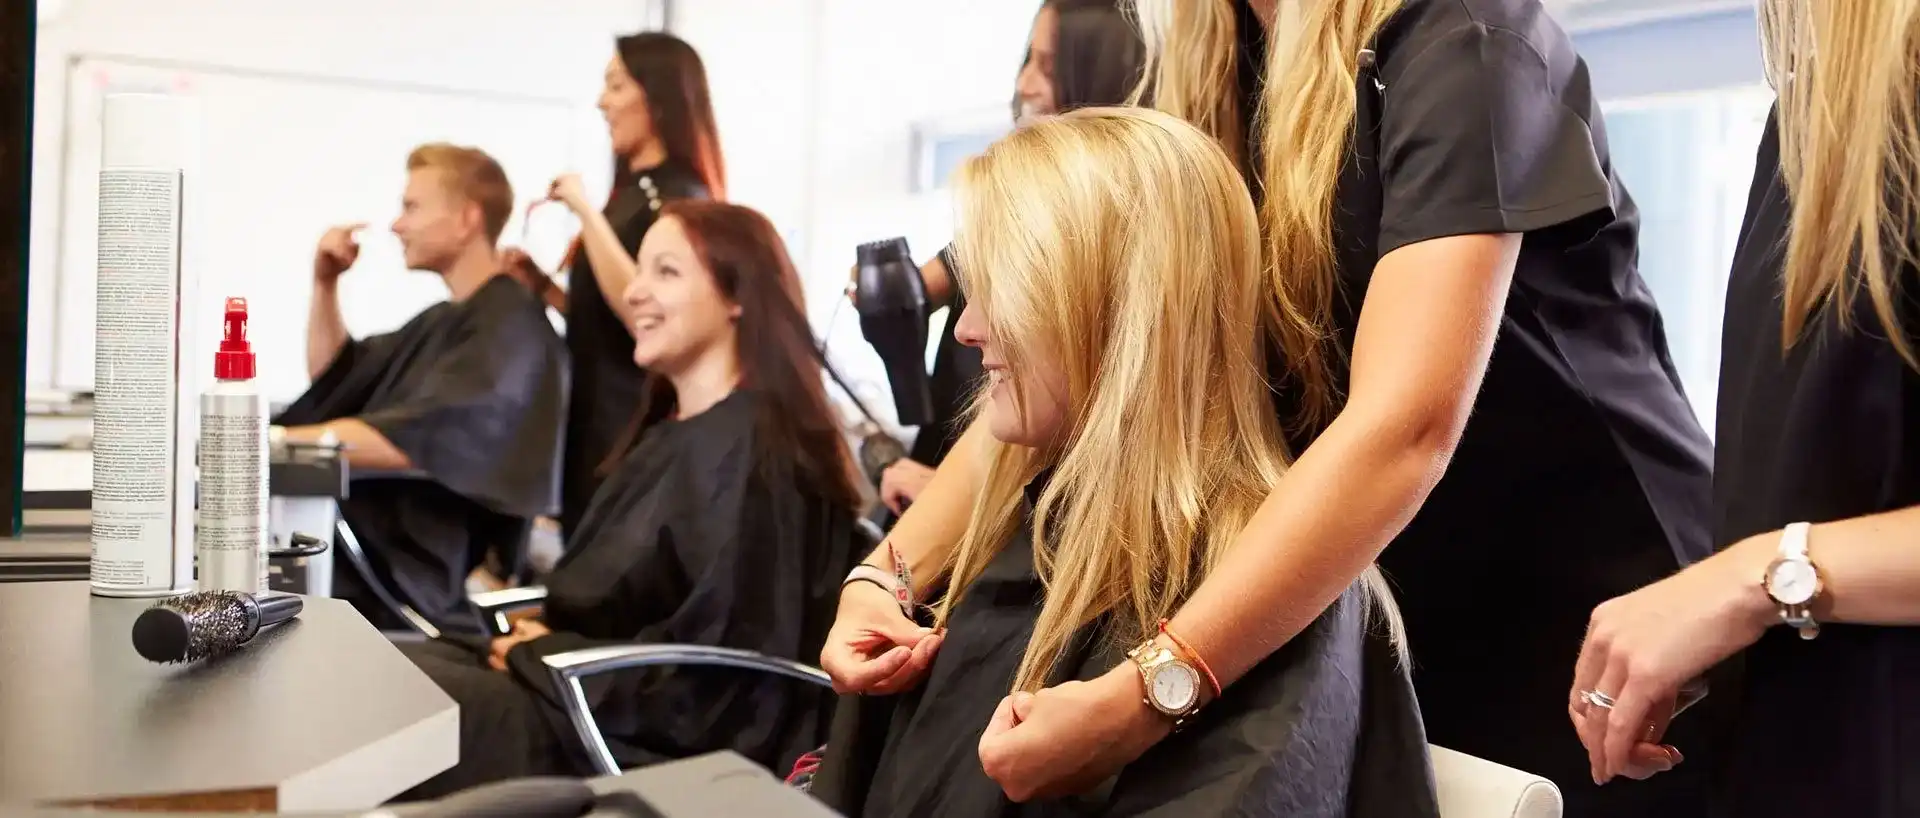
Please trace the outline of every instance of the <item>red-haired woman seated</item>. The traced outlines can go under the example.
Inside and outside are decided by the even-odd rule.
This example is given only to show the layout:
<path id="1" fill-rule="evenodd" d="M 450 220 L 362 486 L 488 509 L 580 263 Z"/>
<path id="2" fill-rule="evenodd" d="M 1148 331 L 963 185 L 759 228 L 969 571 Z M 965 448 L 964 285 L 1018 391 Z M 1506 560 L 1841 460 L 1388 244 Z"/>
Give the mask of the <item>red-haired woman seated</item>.
<path id="1" fill-rule="evenodd" d="M 852 463 L 825 395 L 817 351 L 806 321 L 799 279 L 772 223 L 751 209 L 711 201 L 670 202 L 641 245 L 637 276 L 624 293 L 634 318 L 635 361 L 649 372 L 648 386 L 630 433 L 551 576 L 544 614 L 484 647 L 441 641 L 402 647 L 460 705 L 461 749 L 459 764 L 402 797 L 430 797 L 495 780 L 529 775 L 590 773 L 541 657 L 601 644 L 642 642 L 687 643 L 744 649 L 811 662 L 829 627 L 840 581 L 855 559 L 851 524 L 859 501 Z M 615 758 L 625 767 L 728 748 L 770 766 L 785 764 L 817 743 L 828 701 L 777 677 L 721 668 L 648 668 L 587 680 L 586 694 Z"/>

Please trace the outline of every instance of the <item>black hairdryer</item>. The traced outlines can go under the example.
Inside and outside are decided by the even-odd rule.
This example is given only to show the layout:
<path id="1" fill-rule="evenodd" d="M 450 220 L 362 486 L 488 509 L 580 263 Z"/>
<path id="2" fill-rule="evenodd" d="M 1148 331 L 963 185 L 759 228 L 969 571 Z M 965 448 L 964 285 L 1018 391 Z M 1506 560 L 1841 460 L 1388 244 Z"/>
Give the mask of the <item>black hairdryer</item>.
<path id="1" fill-rule="evenodd" d="M 924 283 L 917 265 L 913 264 L 905 237 L 860 244 L 857 251 L 856 297 L 863 335 L 882 360 L 889 379 L 900 425 L 922 426 L 934 422 L 929 376 L 924 363 L 928 331 L 927 301 Z"/>

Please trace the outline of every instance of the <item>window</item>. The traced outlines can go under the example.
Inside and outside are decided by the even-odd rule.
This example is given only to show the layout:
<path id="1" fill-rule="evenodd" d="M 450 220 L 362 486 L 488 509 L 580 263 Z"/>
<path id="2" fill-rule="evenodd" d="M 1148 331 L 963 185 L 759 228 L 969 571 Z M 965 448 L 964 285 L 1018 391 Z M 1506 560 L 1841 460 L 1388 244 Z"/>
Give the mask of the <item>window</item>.
<path id="1" fill-rule="evenodd" d="M 1771 91 L 1762 86 L 1689 94 L 1615 100 L 1604 104 L 1610 150 L 1616 170 L 1639 209 L 1641 233 L 1639 269 L 1662 311 L 1670 350 L 1692 406 L 1711 436 L 1713 429 L 1726 283 L 1753 175 L 1753 159 L 1772 101 Z"/>

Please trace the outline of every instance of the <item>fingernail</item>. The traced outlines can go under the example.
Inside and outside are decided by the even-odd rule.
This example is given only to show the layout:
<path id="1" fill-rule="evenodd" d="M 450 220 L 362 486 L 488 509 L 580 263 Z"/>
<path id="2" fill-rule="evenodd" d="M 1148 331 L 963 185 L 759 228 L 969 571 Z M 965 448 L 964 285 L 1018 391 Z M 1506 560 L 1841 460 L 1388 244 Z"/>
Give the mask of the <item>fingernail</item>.
<path id="1" fill-rule="evenodd" d="M 1672 763 L 1676 765 L 1684 761 L 1684 756 L 1678 748 L 1670 745 L 1663 746 L 1672 759 Z"/>

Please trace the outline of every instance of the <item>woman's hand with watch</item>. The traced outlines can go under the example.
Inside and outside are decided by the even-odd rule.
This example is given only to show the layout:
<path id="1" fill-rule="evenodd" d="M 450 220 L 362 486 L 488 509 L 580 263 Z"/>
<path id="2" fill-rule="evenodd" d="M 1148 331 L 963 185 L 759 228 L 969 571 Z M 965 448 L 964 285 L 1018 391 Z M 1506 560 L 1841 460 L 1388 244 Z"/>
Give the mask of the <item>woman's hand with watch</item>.
<path id="1" fill-rule="evenodd" d="M 893 591 L 880 582 L 863 578 L 857 573 L 842 586 L 839 608 L 821 656 L 821 667 L 831 678 L 835 691 L 843 694 L 884 695 L 899 693 L 920 683 L 945 636 L 908 619 Z M 876 576 L 885 576 L 877 570 L 866 573 Z"/>
<path id="2" fill-rule="evenodd" d="M 1749 538 L 1664 580 L 1601 604 L 1592 613 L 1588 633 L 1578 658 L 1568 713 L 1590 757 L 1594 782 L 1603 783 L 1617 776 L 1643 779 L 1671 768 L 1681 758 L 1677 750 L 1661 743 L 1666 722 L 1680 702 L 1682 688 L 1739 651 L 1756 642 L 1769 627 L 1782 623 L 1783 604 L 1774 595 L 1792 590 L 1776 587 L 1776 576 L 1790 578 L 1798 574 L 1778 568 L 1786 534 L 1775 532 Z M 1799 539 L 1804 544 L 1805 528 L 1799 528 Z"/>
<path id="3" fill-rule="evenodd" d="M 1140 757 L 1201 708 L 1213 692 L 1204 674 L 1185 658 L 1171 640 L 1157 640 L 1138 647 L 1113 670 L 1088 682 L 1068 682 L 1033 693 L 1018 692 L 1001 701 L 978 746 L 983 769 L 1015 803 L 1084 793 L 1112 777 Z"/>

